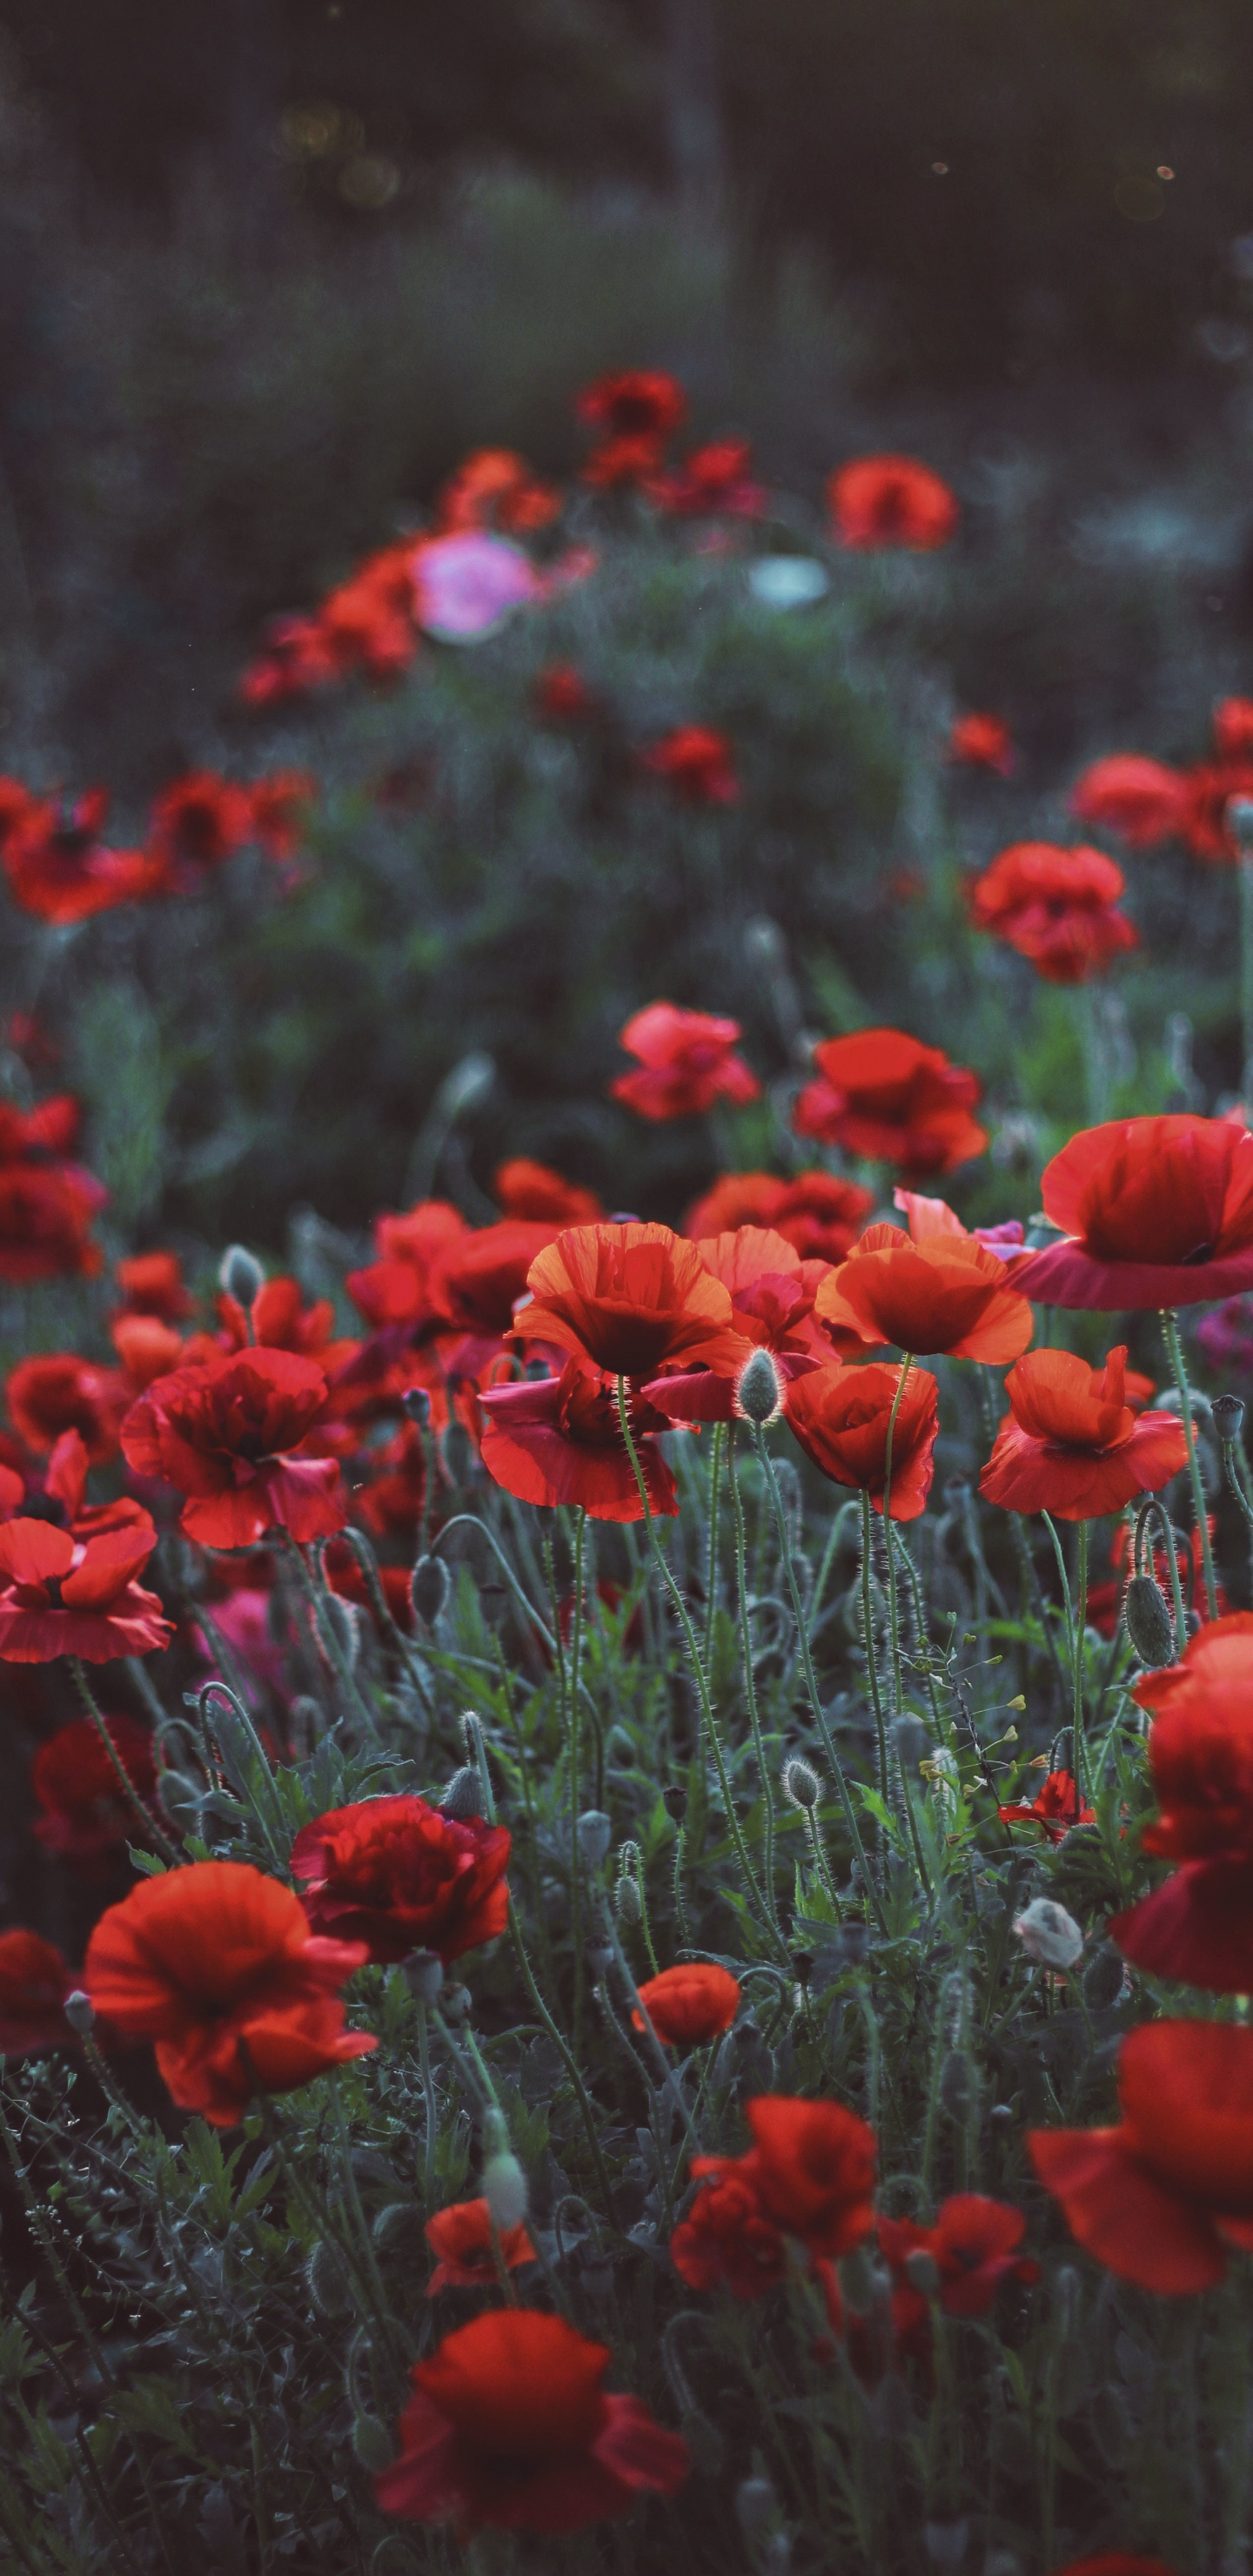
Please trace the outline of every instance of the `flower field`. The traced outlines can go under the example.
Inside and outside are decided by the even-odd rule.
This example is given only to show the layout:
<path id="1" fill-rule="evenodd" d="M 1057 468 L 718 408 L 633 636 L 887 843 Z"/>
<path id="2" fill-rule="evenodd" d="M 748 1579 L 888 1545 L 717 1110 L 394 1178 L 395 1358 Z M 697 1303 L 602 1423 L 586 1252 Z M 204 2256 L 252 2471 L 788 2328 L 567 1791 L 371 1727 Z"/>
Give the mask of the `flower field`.
<path id="1" fill-rule="evenodd" d="M 221 766 L 173 766 L 146 806 L 94 779 L 1 778 L 0 1847 L 7 1903 L 0 1938 L 0 2561 L 31 2576 L 404 2576 L 404 2571 L 744 2576 L 1239 2576 L 1253 2540 L 1253 1494 L 1241 1399 L 1253 1365 L 1253 704 L 1229 690 L 1157 741 L 1096 743 L 1064 772 L 1001 706 L 964 703 L 944 655 L 984 580 L 960 484 L 904 452 L 837 459 L 817 506 L 775 489 L 745 436 L 696 433 L 672 374 L 602 374 L 575 401 L 584 461 L 568 484 L 486 446 L 336 584 L 258 632 L 220 720 Z"/>

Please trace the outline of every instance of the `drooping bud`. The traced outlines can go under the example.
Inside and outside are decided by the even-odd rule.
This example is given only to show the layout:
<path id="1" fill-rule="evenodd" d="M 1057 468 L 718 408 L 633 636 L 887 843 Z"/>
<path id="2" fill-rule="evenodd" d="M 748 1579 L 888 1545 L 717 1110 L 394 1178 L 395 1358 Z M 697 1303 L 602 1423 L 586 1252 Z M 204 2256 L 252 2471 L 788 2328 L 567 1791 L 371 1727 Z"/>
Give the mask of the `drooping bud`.
<path id="1" fill-rule="evenodd" d="M 349 2313 L 353 2305 L 352 2281 L 342 2254 L 328 2239 L 320 2239 L 314 2246 L 306 2268 L 306 2281 L 315 2307 L 325 2317 L 335 2317 Z"/>
<path id="2" fill-rule="evenodd" d="M 821 1782 L 817 1774 L 808 1763 L 799 1758 L 793 1758 L 785 1764 L 782 1776 L 782 1786 L 784 1794 L 790 1804 L 803 1811 L 812 1812 L 818 1805 L 821 1794 Z"/>
<path id="3" fill-rule="evenodd" d="M 735 2492 L 735 2512 L 742 2533 L 750 2548 L 762 2539 L 768 2531 L 779 2510 L 775 2489 L 761 2466 L 755 2461 L 753 2475 L 743 2480 Z"/>
<path id="4" fill-rule="evenodd" d="M 511 2147 L 505 2121 L 498 2111 L 491 2109 L 486 2114 L 484 2128 L 483 2192 L 498 2233 L 503 2235 L 524 2221 L 528 2206 L 528 2188 L 526 2175 Z"/>
<path id="5" fill-rule="evenodd" d="M 403 1973 L 415 2000 L 425 2005 L 432 2005 L 438 2002 L 444 1981 L 443 1963 L 436 1952 L 426 1949 L 416 1949 L 403 1961 Z"/>
<path id="6" fill-rule="evenodd" d="M 584 1862 L 590 1868 L 598 1868 L 606 1857 L 612 1835 L 612 1819 L 602 1811 L 588 1810 L 579 1816 L 577 1823 L 578 1840 Z"/>
<path id="7" fill-rule="evenodd" d="M 612 1945 L 602 1937 L 593 1934 L 584 1942 L 584 1954 L 588 1972 L 594 1984 L 602 1983 L 613 1960 L 614 1954 Z"/>
<path id="8" fill-rule="evenodd" d="M 482 1784 L 477 1766 L 467 1764 L 456 1771 L 438 1802 L 442 1813 L 461 1822 L 482 1816 L 485 1811 Z"/>
<path id="9" fill-rule="evenodd" d="M 925 2297 L 931 2299 L 938 2295 L 941 2285 L 941 2276 L 939 2267 L 934 2258 L 927 2250 L 919 2248 L 906 2255 L 904 2267 L 907 2279 L 912 2287 Z"/>
<path id="10" fill-rule="evenodd" d="M 1127 1979 L 1125 1964 L 1120 1954 L 1107 1945 L 1095 1951 L 1085 1971 L 1083 1982 L 1083 1997 L 1091 2010 L 1106 2010 L 1118 2001 Z"/>
<path id="11" fill-rule="evenodd" d="M 468 2020 L 473 2001 L 469 1988 L 463 1984 L 457 1983 L 445 1987 L 442 1992 L 440 2002 L 443 2018 L 456 2028 Z"/>
<path id="12" fill-rule="evenodd" d="M 401 1398 L 401 1409 L 409 1420 L 422 1430 L 429 1427 L 432 1415 L 431 1399 L 427 1390 L 419 1386 L 406 1391 Z"/>
<path id="13" fill-rule="evenodd" d="M 1161 1588 L 1151 1573 L 1133 1575 L 1127 1586 L 1123 1607 L 1124 1620 L 1128 1636 L 1142 1663 L 1153 1668 L 1160 1668 L 1175 1662 L 1176 1650 L 1172 1617 Z"/>
<path id="14" fill-rule="evenodd" d="M 1215 1429 L 1224 1445 L 1238 1438 L 1241 1432 L 1245 1410 L 1244 1400 L 1230 1394 L 1221 1394 L 1213 1400 L 1211 1411 Z"/>
<path id="15" fill-rule="evenodd" d="M 322 1603 L 322 1614 L 344 1664 L 351 1674 L 358 1659 L 360 1639 L 358 1614 L 355 1605 L 329 1590 Z"/>
<path id="16" fill-rule="evenodd" d="M 782 1374 L 772 1353 L 760 1345 L 746 1363 L 735 1382 L 732 1400 L 734 1414 L 758 1427 L 765 1427 L 780 1417 L 785 1389 Z"/>
<path id="17" fill-rule="evenodd" d="M 681 1826 L 685 1819 L 688 1805 L 688 1791 L 682 1784 L 669 1784 L 662 1789 L 662 1801 L 667 1814 L 675 1824 Z"/>
<path id="18" fill-rule="evenodd" d="M 433 1628 L 447 1606 L 451 1588 L 449 1569 L 442 1559 L 426 1554 L 417 1561 L 410 1578 L 410 1598 L 416 1617 L 428 1628 Z"/>
<path id="19" fill-rule="evenodd" d="M 248 1313 L 265 1282 L 265 1273 L 260 1261 L 241 1244 L 232 1244 L 224 1253 L 219 1270 L 219 1280 L 223 1291 Z"/>
<path id="20" fill-rule="evenodd" d="M 63 2008 L 66 2020 L 73 2032 L 80 2037 L 89 2036 L 94 2029 L 96 2017 L 94 2005 L 85 1990 L 75 1989 L 66 1997 Z"/>
<path id="21" fill-rule="evenodd" d="M 1064 1908 L 1049 1899 L 1037 1898 L 1028 1905 L 1011 1927 L 1030 1957 L 1038 1963 L 1056 1969 L 1066 1969 L 1073 1966 L 1082 1953 L 1085 1937 L 1080 1927 Z"/>

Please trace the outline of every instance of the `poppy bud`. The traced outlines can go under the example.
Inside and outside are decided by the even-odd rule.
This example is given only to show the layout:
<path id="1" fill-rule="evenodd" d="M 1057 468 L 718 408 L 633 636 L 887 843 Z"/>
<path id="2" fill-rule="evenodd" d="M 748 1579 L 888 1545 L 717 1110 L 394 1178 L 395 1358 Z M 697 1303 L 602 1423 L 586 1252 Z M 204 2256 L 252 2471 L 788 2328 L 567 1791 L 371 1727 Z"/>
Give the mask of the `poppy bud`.
<path id="1" fill-rule="evenodd" d="M 502 2115 L 493 2108 L 486 2113 L 484 2125 L 485 2157 L 482 2174 L 483 2192 L 498 2233 L 502 2235 L 523 2222 L 528 2208 L 528 2188 L 525 2174 L 509 2143 L 508 2131 Z"/>
<path id="2" fill-rule="evenodd" d="M 224 1253 L 219 1270 L 219 1279 L 223 1292 L 248 1313 L 265 1282 L 265 1272 L 259 1261 L 243 1245 L 233 1244 Z"/>
<path id="3" fill-rule="evenodd" d="M 65 1999 L 63 2009 L 67 2023 L 76 2035 L 85 2037 L 90 2035 L 94 2028 L 96 2017 L 94 2007 L 88 1994 L 83 1989 L 75 1989 Z"/>
<path id="4" fill-rule="evenodd" d="M 338 1649 L 341 1658 L 350 1673 L 354 1668 L 357 1660 L 360 1642 L 358 1616 L 355 1606 L 334 1592 L 328 1592 L 322 1604 L 322 1615 Z"/>
<path id="5" fill-rule="evenodd" d="M 604 1980 L 614 1956 L 612 1945 L 601 1938 L 592 1935 L 584 1943 L 584 1955 L 589 1973 L 594 1983 L 599 1984 Z"/>
<path id="6" fill-rule="evenodd" d="M 351 2437 L 354 2454 L 363 2467 L 376 2473 L 387 2467 L 393 2458 L 395 2447 L 392 2435 L 377 2418 L 359 2414 L 354 2420 Z"/>
<path id="7" fill-rule="evenodd" d="M 428 1628 L 433 1628 L 447 1606 L 451 1588 L 451 1580 L 447 1566 L 442 1559 L 427 1554 L 421 1557 L 414 1567 L 410 1580 L 410 1598 L 416 1617 Z"/>
<path id="8" fill-rule="evenodd" d="M 1224 810 L 1225 826 L 1241 857 L 1253 855 L 1253 799 L 1242 794 L 1228 798 Z"/>
<path id="9" fill-rule="evenodd" d="M 906 2255 L 904 2267 L 906 2276 L 911 2286 L 923 2296 L 930 2299 L 938 2295 L 941 2284 L 940 2270 L 933 2256 L 924 2249 L 919 2248 Z"/>
<path id="10" fill-rule="evenodd" d="M 416 2000 L 424 2005 L 433 2005 L 438 2001 L 444 1982 L 443 1963 L 437 1953 L 427 1949 L 415 1949 L 403 1962 L 403 1972 L 410 1990 Z"/>
<path id="11" fill-rule="evenodd" d="M 792 1759 L 784 1767 L 782 1778 L 783 1791 L 790 1804 L 810 1813 L 817 1808 L 821 1793 L 821 1781 L 809 1764 L 800 1759 Z"/>
<path id="12" fill-rule="evenodd" d="M 806 1948 L 798 1948 L 792 1952 L 792 1962 L 795 1974 L 801 1987 L 806 1987 L 811 1980 L 816 1962 L 815 1952 Z"/>
<path id="13" fill-rule="evenodd" d="M 579 1816 L 577 1826 L 579 1845 L 585 1864 L 590 1868 L 597 1868 L 602 1864 L 607 1854 L 612 1834 L 612 1819 L 602 1811 L 588 1810 Z"/>
<path id="14" fill-rule="evenodd" d="M 473 2000 L 469 1989 L 463 1984 L 454 1984 L 443 1989 L 441 1996 L 441 2007 L 445 2020 L 458 2027 L 469 2018 Z"/>
<path id="15" fill-rule="evenodd" d="M 306 2267 L 306 2281 L 314 2305 L 323 2316 L 332 2317 L 348 2313 L 353 2305 L 352 2286 L 345 2261 L 338 2248 L 326 2239 L 321 2239 L 314 2247 Z"/>
<path id="16" fill-rule="evenodd" d="M 157 1794 L 163 1811 L 180 1830 L 191 1833 L 196 1830 L 201 1811 L 201 1793 L 194 1781 L 170 1766 L 160 1772 L 157 1782 Z"/>
<path id="17" fill-rule="evenodd" d="M 1237 1439 L 1241 1432 L 1245 1409 L 1244 1400 L 1229 1394 L 1223 1394 L 1213 1400 L 1211 1411 L 1215 1429 L 1224 1445 Z"/>
<path id="18" fill-rule="evenodd" d="M 442 1459 L 451 1485 L 455 1488 L 463 1487 L 469 1480 L 476 1462 L 477 1452 L 469 1434 L 461 1423 L 454 1420 L 446 1428 L 441 1445 Z"/>
<path id="19" fill-rule="evenodd" d="M 679 1784 L 665 1786 L 662 1791 L 662 1800 L 667 1814 L 676 1825 L 681 1825 L 685 1819 L 688 1803 L 688 1793 L 685 1787 Z"/>
<path id="20" fill-rule="evenodd" d="M 421 1430 L 425 1430 L 430 1424 L 432 1412 L 430 1395 L 425 1388 L 415 1387 L 405 1392 L 401 1399 L 401 1409 L 409 1420 Z"/>
<path id="21" fill-rule="evenodd" d="M 482 1816 L 485 1811 L 482 1785 L 477 1765 L 467 1765 L 457 1770 L 438 1802 L 443 1813 L 460 1821 Z"/>
<path id="22" fill-rule="evenodd" d="M 467 1054 L 451 1071 L 440 1086 L 436 1101 L 437 1108 L 451 1123 L 479 1102 L 491 1089 L 496 1077 L 496 1068 L 493 1058 L 484 1051 L 476 1050 Z"/>
<path id="23" fill-rule="evenodd" d="M 642 1900 L 640 1890 L 633 1872 L 625 1869 L 618 1880 L 615 1892 L 615 1909 L 620 1922 L 629 1926 L 638 1925 L 642 1919 Z"/>
<path id="24" fill-rule="evenodd" d="M 890 2277 L 885 2266 L 876 2260 L 862 2245 L 846 2255 L 839 2265 L 840 2288 L 846 2305 L 855 2316 L 867 2316 L 886 2298 L 890 2289 Z"/>
<path id="25" fill-rule="evenodd" d="M 1123 1609 L 1127 1634 L 1142 1663 L 1153 1668 L 1160 1668 L 1174 1663 L 1176 1650 L 1172 1617 L 1164 1596 L 1155 1578 L 1148 1573 L 1133 1576 L 1127 1586 Z"/>
<path id="26" fill-rule="evenodd" d="M 745 1365 L 734 1385 L 733 1411 L 757 1427 L 764 1427 L 778 1419 L 782 1409 L 783 1381 L 774 1356 L 764 1347 L 758 1347 Z"/>
<path id="27" fill-rule="evenodd" d="M 931 1751 L 931 1743 L 923 1724 L 916 1716 L 906 1713 L 893 1720 L 889 1731 L 893 1745 L 903 1770 L 908 1774 L 914 1774 Z"/>
<path id="28" fill-rule="evenodd" d="M 1047 1898 L 1036 1898 L 1015 1921 L 1012 1928 L 1031 1958 L 1040 1964 L 1056 1969 L 1065 1969 L 1074 1965 L 1083 1951 L 1084 1933 L 1066 1910 Z"/>
<path id="29" fill-rule="evenodd" d="M 1103 2010 L 1117 2002 L 1122 1992 L 1126 1973 L 1121 1955 L 1108 1947 L 1102 1947 L 1094 1953 L 1085 1971 L 1083 1982 L 1084 2000 L 1092 2010 Z"/>

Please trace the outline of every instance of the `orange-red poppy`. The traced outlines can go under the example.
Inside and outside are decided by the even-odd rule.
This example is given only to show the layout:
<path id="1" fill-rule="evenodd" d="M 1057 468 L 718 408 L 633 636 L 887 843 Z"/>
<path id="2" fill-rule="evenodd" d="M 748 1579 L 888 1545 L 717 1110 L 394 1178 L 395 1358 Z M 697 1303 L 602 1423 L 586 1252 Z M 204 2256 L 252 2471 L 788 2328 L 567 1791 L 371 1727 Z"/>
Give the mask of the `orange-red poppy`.
<path id="1" fill-rule="evenodd" d="M 896 1345 L 901 1351 L 1002 1363 L 1018 1358 L 1032 1337 L 1033 1319 L 1030 1304 L 1013 1286 L 1011 1271 L 988 1246 L 969 1235 L 937 1232 L 917 1241 L 896 1226 L 879 1223 L 866 1231 L 840 1266 L 826 1275 L 816 1291 L 815 1313 L 819 1320 L 869 1346 Z"/>
<path id="2" fill-rule="evenodd" d="M 924 1511 L 934 1472 L 934 1449 L 938 1428 L 938 1387 L 934 1376 L 914 1366 L 897 1405 L 901 1371 L 893 1366 L 874 1362 L 855 1366 L 837 1363 L 792 1380 L 787 1389 L 783 1409 L 790 1428 L 813 1464 L 837 1483 L 867 1491 L 875 1510 L 883 1513 L 887 1478 L 887 1432 L 896 1405 L 892 1439 L 890 1515 L 893 1520 L 911 1520 Z"/>
<path id="3" fill-rule="evenodd" d="M 1011 1405 L 979 1484 L 984 1498 L 1006 1509 L 1029 1513 L 1046 1510 L 1059 1519 L 1082 1521 L 1114 1512 L 1143 1492 L 1159 1490 L 1187 1465 L 1187 1446 L 1182 1424 L 1175 1414 L 1134 1413 L 1125 1401 L 1125 1345 L 1110 1351 L 1102 1370 L 1094 1369 L 1074 1353 L 1050 1348 L 1028 1354 L 1009 1372 L 1004 1385 Z"/>
<path id="4" fill-rule="evenodd" d="M 968 889 L 969 914 L 976 927 L 987 930 L 1028 960 L 1046 981 L 1068 985 L 1086 981 L 1139 944 L 1139 933 L 1117 906 L 1126 886 L 1122 870 L 1105 853 L 1085 847 L 1065 848 L 1042 842 L 1016 843 L 1000 853 Z"/>
<path id="5" fill-rule="evenodd" d="M 815 1049 L 816 1077 L 801 1091 L 792 1117 L 797 1133 L 841 1146 L 869 1160 L 890 1161 L 919 1176 L 947 1171 L 983 1152 L 988 1137 L 972 1116 L 982 1091 L 975 1073 L 952 1066 L 944 1054 L 895 1029 L 873 1029 L 826 1041 Z"/>
<path id="6" fill-rule="evenodd" d="M 877 550 L 896 546 L 928 552 L 944 546 L 953 537 L 960 513 L 954 493 L 936 472 L 910 456 L 883 453 L 851 460 L 828 477 L 826 492 L 834 530 L 840 544 L 855 550 Z"/>
<path id="7" fill-rule="evenodd" d="M 1015 1276 L 1022 1291 L 1038 1302 L 1110 1312 L 1198 1303 L 1253 1287 L 1253 1134 L 1227 1120 L 1172 1113 L 1112 1122 L 1078 1133 L 1046 1167 L 1040 1184 L 1044 1213 L 1068 1238 L 1032 1255 Z"/>
<path id="8" fill-rule="evenodd" d="M 1183 2295 L 1209 2288 L 1224 2277 L 1229 2249 L 1253 2250 L 1253 2030 L 1228 2024 L 1160 2021 L 1139 2026 L 1122 2042 L 1117 2073 L 1122 2122 L 1111 2129 L 1030 2131 L 1027 2142 L 1038 2175 L 1060 2203 L 1077 2242 L 1117 2276 L 1162 2295 Z"/>

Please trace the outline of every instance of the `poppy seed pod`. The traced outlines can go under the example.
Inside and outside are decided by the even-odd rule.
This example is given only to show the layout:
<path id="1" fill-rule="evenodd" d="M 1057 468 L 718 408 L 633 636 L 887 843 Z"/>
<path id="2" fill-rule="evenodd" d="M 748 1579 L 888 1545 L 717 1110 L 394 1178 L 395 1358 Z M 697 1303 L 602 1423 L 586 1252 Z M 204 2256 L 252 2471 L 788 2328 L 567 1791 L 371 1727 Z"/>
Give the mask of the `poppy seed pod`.
<path id="1" fill-rule="evenodd" d="M 1148 1573 L 1133 1576 L 1127 1586 L 1123 1607 L 1124 1620 L 1128 1636 L 1142 1663 L 1153 1668 L 1168 1666 L 1176 1660 L 1173 1623 L 1168 1605 L 1155 1578 Z"/>
<path id="2" fill-rule="evenodd" d="M 76 2035 L 86 2037 L 94 2030 L 96 2017 L 95 2010 L 88 1993 L 81 1989 L 75 1989 L 66 1996 L 63 2008 L 67 2024 Z"/>
<path id="3" fill-rule="evenodd" d="M 486 2113 L 484 2124 L 483 2194 L 498 2233 L 502 2236 L 522 2223 L 527 2211 L 528 2191 L 526 2176 L 510 2145 L 507 2127 L 502 2114 L 493 2108 Z"/>
<path id="4" fill-rule="evenodd" d="M 265 1282 L 265 1272 L 259 1261 L 243 1245 L 233 1244 L 224 1253 L 219 1270 L 219 1279 L 222 1291 L 248 1313 Z"/>
<path id="5" fill-rule="evenodd" d="M 1230 1394 L 1222 1394 L 1214 1399 L 1211 1408 L 1213 1423 L 1220 1440 L 1224 1445 L 1237 1439 L 1241 1432 L 1245 1410 L 1244 1400 Z"/>
<path id="6" fill-rule="evenodd" d="M 410 1598 L 415 1615 L 427 1628 L 433 1628 L 446 1608 L 450 1593 L 451 1581 L 448 1569 L 443 1560 L 427 1554 L 421 1557 L 414 1567 L 410 1580 Z"/>
<path id="7" fill-rule="evenodd" d="M 681 1826 L 685 1819 L 688 1805 L 688 1793 L 685 1787 L 679 1784 L 671 1784 L 662 1789 L 662 1801 L 667 1814 L 675 1824 Z"/>
<path id="8" fill-rule="evenodd" d="M 914 1774 L 933 1749 L 926 1728 L 916 1716 L 906 1713 L 893 1720 L 889 1731 L 894 1749 L 905 1773 Z"/>
<path id="9" fill-rule="evenodd" d="M 923 2247 L 906 2254 L 904 2265 L 905 2274 L 910 2285 L 923 2296 L 930 2299 L 938 2295 L 941 2285 L 941 2273 L 933 2255 Z"/>
<path id="10" fill-rule="evenodd" d="M 482 1816 L 485 1811 L 482 1784 L 477 1766 L 467 1765 L 457 1770 L 438 1802 L 441 1813 L 460 1821 Z"/>
<path id="11" fill-rule="evenodd" d="M 607 1854 L 612 1834 L 612 1820 L 607 1814 L 597 1810 L 588 1810 L 579 1816 L 577 1826 L 580 1849 L 585 1863 L 589 1868 L 599 1868 Z"/>
<path id="12" fill-rule="evenodd" d="M 430 1395 L 425 1388 L 415 1387 L 405 1392 L 401 1399 L 401 1409 L 409 1420 L 422 1431 L 430 1425 L 432 1410 Z"/>
<path id="13" fill-rule="evenodd" d="M 821 1793 L 821 1784 L 818 1776 L 809 1764 L 800 1759 L 792 1759 L 784 1767 L 782 1778 L 783 1791 L 790 1804 L 810 1813 L 817 1807 Z"/>
<path id="14" fill-rule="evenodd" d="M 765 1427 L 777 1419 L 782 1411 L 784 1384 L 775 1358 L 767 1348 L 759 1345 L 741 1372 L 734 1387 L 734 1411 L 758 1428 Z"/>
<path id="15" fill-rule="evenodd" d="M 473 1999 L 469 1989 L 465 1984 L 458 1983 L 444 1988 L 441 1995 L 441 2008 L 444 2019 L 456 2028 L 469 2020 Z"/>
<path id="16" fill-rule="evenodd" d="M 1084 1944 L 1084 1934 L 1079 1926 L 1064 1908 L 1045 1898 L 1036 1898 L 1015 1921 L 1012 1928 L 1031 1958 L 1041 1965 L 1056 1969 L 1069 1969 L 1080 1957 Z"/>
<path id="17" fill-rule="evenodd" d="M 438 1953 L 428 1949 L 415 1949 L 403 1962 L 403 1973 L 415 2000 L 424 2005 L 434 2005 L 439 1999 L 444 1981 L 444 1968 Z"/>

